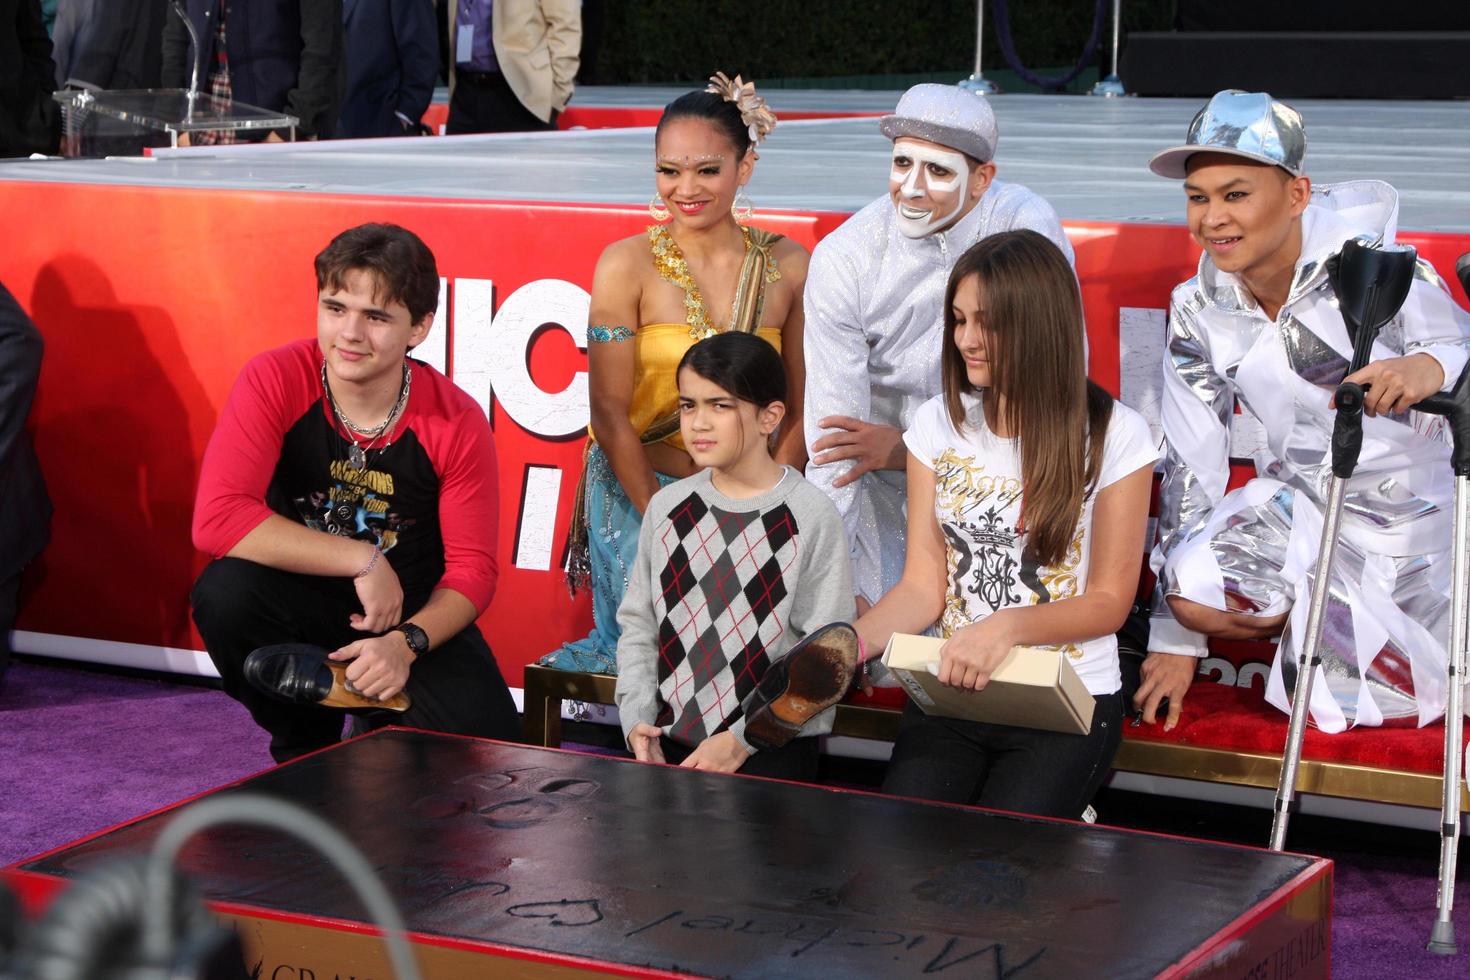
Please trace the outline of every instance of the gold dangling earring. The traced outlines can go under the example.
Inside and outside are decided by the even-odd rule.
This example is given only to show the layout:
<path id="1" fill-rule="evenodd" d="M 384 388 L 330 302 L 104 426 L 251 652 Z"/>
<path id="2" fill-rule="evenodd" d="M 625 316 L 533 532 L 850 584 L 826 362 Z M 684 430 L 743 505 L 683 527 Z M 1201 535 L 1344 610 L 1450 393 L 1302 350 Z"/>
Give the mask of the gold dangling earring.
<path id="1" fill-rule="evenodd" d="M 652 219 L 657 222 L 664 222 L 669 220 L 671 215 L 665 203 L 660 196 L 656 194 L 649 203 L 648 207 L 648 211 Z"/>
<path id="2" fill-rule="evenodd" d="M 738 192 L 731 206 L 731 215 L 738 223 L 748 221 L 753 217 L 755 210 L 753 203 L 742 187 Z"/>

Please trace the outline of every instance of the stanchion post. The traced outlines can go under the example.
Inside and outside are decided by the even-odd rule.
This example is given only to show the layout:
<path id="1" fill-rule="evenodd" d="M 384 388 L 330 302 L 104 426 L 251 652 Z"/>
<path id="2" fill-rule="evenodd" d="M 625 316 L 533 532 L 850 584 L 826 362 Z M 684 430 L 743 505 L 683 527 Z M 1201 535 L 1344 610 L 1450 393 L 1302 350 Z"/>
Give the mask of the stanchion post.
<path id="1" fill-rule="evenodd" d="M 973 71 L 969 77 L 957 83 L 960 88 L 981 96 L 1000 94 L 1000 88 L 994 83 L 984 77 L 982 67 L 984 24 L 984 0 L 977 0 L 976 6 L 977 10 L 976 44 Z"/>
<path id="2" fill-rule="evenodd" d="M 1127 94 L 1124 86 L 1118 74 L 1118 63 L 1121 28 L 1121 8 L 1122 0 L 1113 0 L 1113 26 L 1110 73 L 1095 84 L 1089 94 L 1093 96 L 1106 97 L 1120 97 Z"/>

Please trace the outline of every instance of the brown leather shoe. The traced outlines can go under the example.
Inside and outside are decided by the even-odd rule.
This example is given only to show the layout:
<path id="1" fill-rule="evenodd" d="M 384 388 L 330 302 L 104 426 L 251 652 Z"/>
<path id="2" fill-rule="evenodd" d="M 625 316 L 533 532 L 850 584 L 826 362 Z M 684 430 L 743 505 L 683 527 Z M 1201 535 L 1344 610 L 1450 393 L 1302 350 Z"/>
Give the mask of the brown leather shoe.
<path id="1" fill-rule="evenodd" d="M 368 697 L 353 689 L 346 676 L 347 663 L 328 660 L 329 649 L 309 644 L 279 644 L 256 649 L 247 657 L 242 672 L 248 683 L 274 699 L 292 704 L 309 704 L 353 710 L 385 710 L 399 712 L 407 711 L 412 702 L 407 692 L 401 692 L 384 701 Z"/>
<path id="2" fill-rule="evenodd" d="M 846 623 L 833 623 L 814 631 L 797 644 L 783 657 L 772 664 L 743 704 L 746 719 L 745 738 L 757 750 L 768 750 L 784 746 L 799 734 L 801 727 L 812 717 L 842 700 L 851 688 L 860 661 L 860 643 L 854 628 Z"/>

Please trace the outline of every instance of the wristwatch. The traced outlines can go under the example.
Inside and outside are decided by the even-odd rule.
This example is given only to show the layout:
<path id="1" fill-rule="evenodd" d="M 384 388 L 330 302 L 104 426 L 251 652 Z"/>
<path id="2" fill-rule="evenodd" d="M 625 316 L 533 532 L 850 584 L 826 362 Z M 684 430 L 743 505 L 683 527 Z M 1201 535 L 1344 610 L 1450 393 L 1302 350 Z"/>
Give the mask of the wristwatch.
<path id="1" fill-rule="evenodd" d="M 392 629 L 403 633 L 410 649 L 417 656 L 422 656 L 429 652 L 430 642 L 426 633 L 422 628 L 411 622 L 403 622 Z"/>

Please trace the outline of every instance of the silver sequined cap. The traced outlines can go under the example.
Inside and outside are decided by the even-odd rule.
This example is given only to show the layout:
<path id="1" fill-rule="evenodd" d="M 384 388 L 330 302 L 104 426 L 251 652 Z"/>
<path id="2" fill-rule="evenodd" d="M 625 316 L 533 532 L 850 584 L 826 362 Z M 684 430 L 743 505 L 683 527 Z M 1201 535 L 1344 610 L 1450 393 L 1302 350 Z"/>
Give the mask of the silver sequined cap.
<path id="1" fill-rule="evenodd" d="M 1294 176 L 1302 176 L 1306 146 L 1304 122 L 1296 110 L 1264 93 L 1227 90 L 1216 94 L 1193 119 L 1184 145 L 1163 150 L 1152 157 L 1148 165 L 1155 174 L 1172 179 L 1184 179 L 1188 158 L 1199 151 L 1237 156 L 1281 167 Z"/>
<path id="2" fill-rule="evenodd" d="M 925 140 L 958 150 L 982 162 L 988 162 L 993 158 L 998 140 L 995 117 L 987 99 L 952 85 L 926 83 L 911 87 L 902 96 L 893 114 L 882 117 L 879 125 L 882 133 L 890 139 L 911 137 Z"/>

